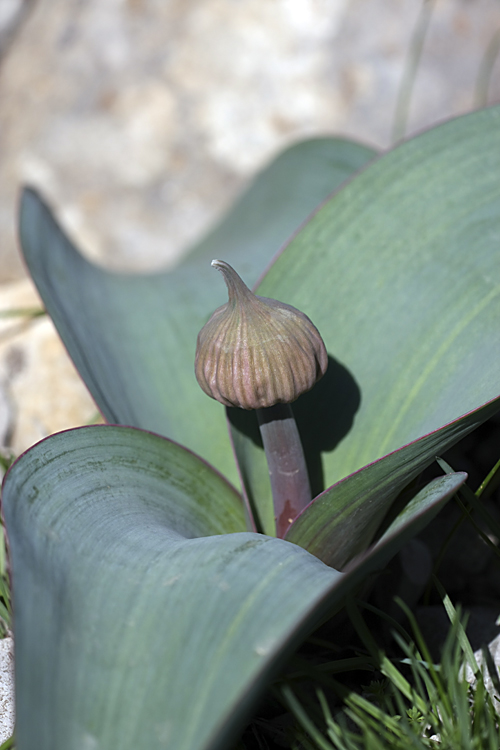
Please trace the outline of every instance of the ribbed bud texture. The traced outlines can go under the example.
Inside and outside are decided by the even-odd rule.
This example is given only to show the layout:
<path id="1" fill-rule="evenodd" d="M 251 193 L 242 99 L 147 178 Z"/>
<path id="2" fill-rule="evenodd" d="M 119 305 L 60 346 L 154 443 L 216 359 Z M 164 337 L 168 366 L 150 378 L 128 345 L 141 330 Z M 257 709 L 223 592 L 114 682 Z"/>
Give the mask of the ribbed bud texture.
<path id="1" fill-rule="evenodd" d="M 217 309 L 198 335 L 195 365 L 196 378 L 204 392 L 225 405 L 249 409 L 265 408 L 278 403 L 291 403 L 315 384 L 326 372 L 328 361 L 326 350 L 320 334 L 308 317 L 293 307 L 272 299 L 256 296 L 249 290 L 234 270 L 226 262 L 215 260 L 211 264 L 222 272 L 228 288 L 229 302 Z"/>

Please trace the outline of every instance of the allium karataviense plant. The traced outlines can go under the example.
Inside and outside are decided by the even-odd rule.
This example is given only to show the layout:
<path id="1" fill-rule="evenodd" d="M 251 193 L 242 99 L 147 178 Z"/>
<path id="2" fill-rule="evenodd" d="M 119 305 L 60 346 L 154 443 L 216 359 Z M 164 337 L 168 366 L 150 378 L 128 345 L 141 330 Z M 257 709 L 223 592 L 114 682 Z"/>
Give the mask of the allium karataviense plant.
<path id="1" fill-rule="evenodd" d="M 324 343 L 318 331 L 308 317 L 293 307 L 268 298 L 258 297 L 249 290 L 231 266 L 223 261 L 213 260 L 211 264 L 222 272 L 228 288 L 229 302 L 217 309 L 198 335 L 195 362 L 195 372 L 198 382 L 205 393 L 226 406 L 256 410 L 263 446 L 268 464 L 277 536 L 282 538 L 295 518 L 310 504 L 312 497 L 307 466 L 291 403 L 308 390 L 326 373 L 328 357 Z"/>
<path id="2" fill-rule="evenodd" d="M 3 508 L 10 548 L 13 582 L 18 750 L 138 750 L 220 750 L 228 748 L 284 659 L 316 625 L 336 609 L 368 571 L 376 570 L 425 524 L 464 480 L 464 474 L 447 475 L 420 489 L 399 513 L 389 513 L 397 496 L 437 456 L 500 408 L 500 108 L 492 108 L 446 123 L 377 158 L 370 150 L 344 140 L 320 139 L 294 146 L 263 172 L 226 219 L 174 272 L 141 276 L 119 275 L 95 266 L 78 253 L 35 192 L 25 191 L 21 206 L 20 235 L 26 261 L 50 315 L 88 387 L 110 425 L 86 427 L 54 435 L 32 447 L 11 467 L 3 486 Z M 193 367 L 197 334 L 224 299 L 208 262 L 223 257 L 252 285 L 266 266 L 256 293 L 299 309 L 320 330 L 330 359 L 325 376 L 293 404 L 314 499 L 295 516 L 281 538 L 277 538 L 270 480 L 255 411 L 223 406 L 200 390 Z M 272 256 L 301 224 L 301 228 L 269 265 Z M 352 176 L 328 201 L 326 196 Z"/>

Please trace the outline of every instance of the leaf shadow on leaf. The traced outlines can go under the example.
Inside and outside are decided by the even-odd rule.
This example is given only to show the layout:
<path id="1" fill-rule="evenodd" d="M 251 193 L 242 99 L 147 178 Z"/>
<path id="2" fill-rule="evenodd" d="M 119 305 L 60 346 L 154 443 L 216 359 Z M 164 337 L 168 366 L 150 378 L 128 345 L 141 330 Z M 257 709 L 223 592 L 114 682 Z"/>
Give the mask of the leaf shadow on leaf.
<path id="1" fill-rule="evenodd" d="M 293 410 L 297 423 L 303 446 L 309 473 L 313 498 L 326 489 L 321 454 L 332 451 L 350 431 L 353 425 L 355 416 L 361 404 L 361 390 L 351 372 L 333 356 L 328 355 L 328 368 L 323 378 L 308 392 L 302 395 L 293 405 Z M 261 437 L 255 412 L 234 408 L 228 408 L 227 413 L 230 424 L 251 440 L 253 444 L 263 449 Z"/>

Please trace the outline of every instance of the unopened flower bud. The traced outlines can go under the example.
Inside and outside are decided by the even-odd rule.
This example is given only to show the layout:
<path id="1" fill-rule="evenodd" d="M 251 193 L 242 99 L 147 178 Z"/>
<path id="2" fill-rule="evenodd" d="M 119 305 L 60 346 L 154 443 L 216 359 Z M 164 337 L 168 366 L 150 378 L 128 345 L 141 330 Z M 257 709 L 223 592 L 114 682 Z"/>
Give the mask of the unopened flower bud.
<path id="1" fill-rule="evenodd" d="M 280 403 L 291 403 L 308 390 L 325 374 L 328 363 L 327 352 L 319 332 L 307 316 L 295 308 L 275 300 L 254 295 L 246 286 L 231 266 L 221 260 L 213 260 L 212 265 L 222 272 L 228 288 L 229 301 L 215 311 L 198 336 L 195 364 L 195 372 L 198 382 L 205 393 L 225 405 L 249 409 L 265 408 Z"/>

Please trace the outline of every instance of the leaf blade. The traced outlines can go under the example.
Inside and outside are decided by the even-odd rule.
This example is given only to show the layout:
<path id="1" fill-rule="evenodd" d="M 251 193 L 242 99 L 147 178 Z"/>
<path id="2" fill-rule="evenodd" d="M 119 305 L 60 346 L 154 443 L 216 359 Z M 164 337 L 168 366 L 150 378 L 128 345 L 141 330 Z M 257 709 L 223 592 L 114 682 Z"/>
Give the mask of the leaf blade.
<path id="1" fill-rule="evenodd" d="M 393 452 L 353 473 L 327 490 L 314 500 L 291 525 L 286 535 L 286 539 L 302 546 L 329 565 L 341 570 L 367 547 L 392 503 L 408 484 L 420 474 L 422 470 L 434 461 L 438 451 L 445 450 L 473 430 L 498 411 L 500 399 L 496 399 L 481 409 Z"/>
<path id="2" fill-rule="evenodd" d="M 108 422 L 135 426 L 165 435 L 187 446 L 205 458 L 234 482 L 238 481 L 221 406 L 207 398 L 200 390 L 193 373 L 197 334 L 215 308 L 225 301 L 224 285 L 213 281 L 210 260 L 221 253 L 243 273 L 248 284 L 253 284 L 282 244 L 315 207 L 343 181 L 372 158 L 374 151 L 359 145 L 338 139 L 325 138 L 298 144 L 287 151 L 260 175 L 227 218 L 196 247 L 180 267 L 169 273 L 132 276 L 107 272 L 84 259 L 56 224 L 49 209 L 34 191 L 25 191 L 21 202 L 20 235 L 25 259 L 46 307 L 79 371 Z"/>
<path id="3" fill-rule="evenodd" d="M 20 750 L 66 750 L 70 747 L 171 748 L 178 750 L 221 750 L 231 743 L 286 654 L 357 585 L 364 575 L 397 551 L 398 541 L 422 523 L 464 478 L 448 474 L 417 517 L 410 513 L 346 574 L 338 573 L 299 547 L 286 541 L 241 531 L 245 521 L 239 497 L 227 483 L 199 459 L 168 440 L 126 427 L 94 426 L 60 433 L 37 444 L 13 465 L 3 484 L 3 505 L 12 556 L 16 651 L 17 742 Z M 193 466 L 207 481 L 192 480 Z M 222 527 L 234 533 L 220 534 Z"/>
<path id="4" fill-rule="evenodd" d="M 448 426 L 485 406 L 499 397 L 498 369 L 500 365 L 500 257 L 497 240 L 500 233 L 500 185 L 496 176 L 500 168 L 500 107 L 455 119 L 407 142 L 372 163 L 319 210 L 278 257 L 259 286 L 258 293 L 294 305 L 306 313 L 320 330 L 330 355 L 329 371 L 311 392 L 300 398 L 293 406 L 306 451 L 315 496 L 378 459 L 441 429 L 443 445 L 433 438 L 436 454 L 450 446 Z M 270 497 L 265 458 L 247 423 L 231 425 L 248 494 Z M 458 429 L 455 439 L 467 433 Z M 493 413 L 485 408 L 484 419 Z"/>
<path id="5" fill-rule="evenodd" d="M 3 500 L 14 571 L 18 748 L 118 747 L 125 748 L 148 747 L 205 748 L 232 726 L 248 682 L 252 684 L 283 638 L 290 637 L 307 610 L 340 575 L 294 545 L 245 532 L 241 500 L 231 487 L 195 456 L 163 438 L 127 428 L 102 426 L 82 428 L 53 436 L 32 448 L 14 465 L 4 483 Z M 270 591 L 280 608 L 265 607 Z"/>

